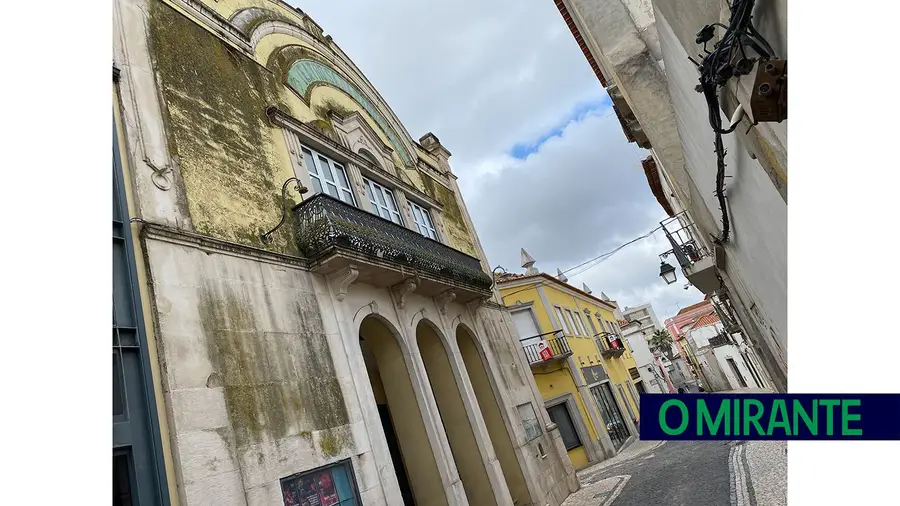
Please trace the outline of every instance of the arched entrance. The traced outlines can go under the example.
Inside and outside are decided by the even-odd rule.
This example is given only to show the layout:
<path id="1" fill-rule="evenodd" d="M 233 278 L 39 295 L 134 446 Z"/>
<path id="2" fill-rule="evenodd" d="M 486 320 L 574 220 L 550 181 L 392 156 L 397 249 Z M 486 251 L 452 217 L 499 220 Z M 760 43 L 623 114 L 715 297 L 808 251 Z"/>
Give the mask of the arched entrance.
<path id="1" fill-rule="evenodd" d="M 452 368 L 449 355 L 436 329 L 430 321 L 422 320 L 417 324 L 416 335 L 419 350 L 451 449 L 467 497 L 471 505 L 496 505 L 494 494 L 475 435 Z"/>
<path id="2" fill-rule="evenodd" d="M 496 454 L 512 498 L 515 504 L 527 504 L 531 503 L 531 497 L 523 474 L 517 458 L 512 440 L 505 424 L 486 369 L 473 334 L 461 323 L 457 328 L 456 337 L 458 346 Z"/>
<path id="3" fill-rule="evenodd" d="M 377 406 L 381 416 L 382 424 L 404 501 L 406 506 L 447 505 L 447 500 L 432 447 L 427 434 L 407 364 L 396 333 L 390 325 L 377 316 L 369 315 L 363 321 L 360 327 L 360 344 Z"/>

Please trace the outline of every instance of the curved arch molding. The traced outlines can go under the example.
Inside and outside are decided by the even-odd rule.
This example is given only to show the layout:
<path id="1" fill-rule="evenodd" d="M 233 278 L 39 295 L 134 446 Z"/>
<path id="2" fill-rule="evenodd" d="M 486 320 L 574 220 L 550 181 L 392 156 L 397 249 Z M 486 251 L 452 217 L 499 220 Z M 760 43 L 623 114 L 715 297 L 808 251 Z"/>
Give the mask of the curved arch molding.
<path id="1" fill-rule="evenodd" d="M 288 73 L 288 85 L 302 96 L 309 100 L 308 94 L 315 85 L 323 83 L 334 87 L 346 93 L 362 107 L 371 116 L 388 138 L 394 149 L 399 155 L 405 165 L 409 166 L 413 164 L 412 158 L 384 117 L 366 96 L 333 69 L 317 61 L 305 59 L 293 63 Z"/>

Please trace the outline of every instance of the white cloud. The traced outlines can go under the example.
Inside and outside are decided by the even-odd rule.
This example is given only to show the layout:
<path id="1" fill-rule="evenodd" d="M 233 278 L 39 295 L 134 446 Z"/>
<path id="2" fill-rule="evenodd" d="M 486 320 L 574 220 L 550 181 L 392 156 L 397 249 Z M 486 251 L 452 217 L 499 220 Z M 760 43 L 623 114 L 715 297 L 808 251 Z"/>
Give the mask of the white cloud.
<path id="1" fill-rule="evenodd" d="M 645 153 L 626 141 L 616 117 L 607 109 L 594 111 L 567 125 L 558 136 L 551 137 L 523 161 L 509 155 L 514 145 L 539 140 L 564 122 L 578 105 L 595 101 L 605 95 L 552 1 L 524 2 L 516 0 L 433 2 L 402 0 L 359 1 L 307 0 L 294 3 L 314 18 L 368 76 L 416 139 L 432 130 L 453 154 L 452 164 L 491 263 L 519 272 L 519 248 L 524 247 L 537 259 L 539 269 L 551 273 L 580 264 L 654 228 L 665 215 L 653 197 L 639 164 Z M 651 301 L 661 319 L 702 297 L 696 290 L 682 290 L 683 281 L 667 286 L 659 278 L 659 254 L 669 248 L 660 235 L 631 245 L 590 271 L 569 278 L 576 287 L 584 280 L 598 295 L 601 290 L 624 306 Z"/>

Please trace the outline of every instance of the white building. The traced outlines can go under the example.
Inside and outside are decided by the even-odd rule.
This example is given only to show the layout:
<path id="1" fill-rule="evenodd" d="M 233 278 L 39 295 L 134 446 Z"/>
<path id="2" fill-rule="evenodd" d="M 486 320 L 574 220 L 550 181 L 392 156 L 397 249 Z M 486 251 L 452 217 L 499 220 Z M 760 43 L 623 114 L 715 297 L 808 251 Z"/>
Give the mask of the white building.
<path id="1" fill-rule="evenodd" d="M 660 364 L 653 351 L 649 348 L 648 339 L 656 329 L 665 329 L 660 324 L 650 304 L 646 303 L 635 307 L 627 307 L 622 310 L 623 320 L 619 322 L 623 336 L 631 349 L 640 377 L 641 388 L 650 393 L 667 393 L 671 390 L 668 385 L 667 372 Z"/>
<path id="2" fill-rule="evenodd" d="M 743 344 L 740 340 L 740 334 L 728 334 L 717 316 L 712 312 L 700 317 L 686 329 L 686 338 L 696 358 L 707 381 L 705 386 L 708 391 L 724 391 L 751 388 L 765 389 L 769 387 L 759 372 L 759 367 L 749 355 L 741 350 Z"/>
<path id="3" fill-rule="evenodd" d="M 787 62 L 787 0 L 756 1 L 751 22 L 773 50 L 771 66 L 754 65 L 745 76 L 729 78 L 713 117 L 719 116 L 724 130 L 736 119 L 735 131 L 722 136 L 725 171 L 720 178 L 708 105 L 703 94 L 696 91 L 700 75 L 694 62 L 702 59 L 703 45 L 696 42 L 699 33 L 708 26 L 713 39 L 707 44 L 710 50 L 724 32 L 720 25 L 729 26 L 730 6 L 746 2 L 720 0 L 554 0 L 600 82 L 606 87 L 627 139 L 650 151 L 643 167 L 652 191 L 667 214 L 666 232 L 670 235 L 672 252 L 684 276 L 703 293 L 728 298 L 750 346 L 756 350 L 778 391 L 787 391 L 787 297 L 786 292 L 787 236 L 787 121 L 756 121 L 768 110 L 780 119 L 787 118 L 778 96 L 781 62 Z M 778 86 L 776 93 L 759 93 L 756 79 L 770 87 Z"/>

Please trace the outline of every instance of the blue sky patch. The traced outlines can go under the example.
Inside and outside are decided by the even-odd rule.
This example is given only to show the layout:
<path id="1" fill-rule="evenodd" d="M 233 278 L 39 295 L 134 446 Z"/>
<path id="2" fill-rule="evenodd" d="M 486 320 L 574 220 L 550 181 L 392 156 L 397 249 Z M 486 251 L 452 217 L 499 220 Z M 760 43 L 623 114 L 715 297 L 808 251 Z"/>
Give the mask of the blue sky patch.
<path id="1" fill-rule="evenodd" d="M 523 160 L 540 149 L 543 144 L 552 138 L 561 136 L 563 131 L 569 123 L 582 121 L 585 117 L 591 113 L 611 106 L 611 100 L 607 95 L 603 95 L 602 97 L 576 104 L 562 120 L 536 139 L 530 142 L 523 142 L 517 143 L 510 149 L 510 155 L 517 159 Z"/>

